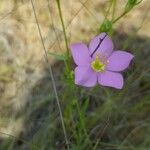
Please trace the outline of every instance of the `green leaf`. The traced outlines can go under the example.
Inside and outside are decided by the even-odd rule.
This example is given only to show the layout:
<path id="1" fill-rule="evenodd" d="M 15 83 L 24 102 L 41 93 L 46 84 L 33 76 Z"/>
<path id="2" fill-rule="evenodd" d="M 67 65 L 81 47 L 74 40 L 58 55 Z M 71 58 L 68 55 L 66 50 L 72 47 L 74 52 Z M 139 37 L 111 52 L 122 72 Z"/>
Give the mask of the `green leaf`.
<path id="1" fill-rule="evenodd" d="M 67 57 L 64 55 L 62 55 L 56 54 L 52 52 L 48 52 L 48 54 L 52 56 L 58 60 L 63 60 L 63 61 L 67 60 Z"/>

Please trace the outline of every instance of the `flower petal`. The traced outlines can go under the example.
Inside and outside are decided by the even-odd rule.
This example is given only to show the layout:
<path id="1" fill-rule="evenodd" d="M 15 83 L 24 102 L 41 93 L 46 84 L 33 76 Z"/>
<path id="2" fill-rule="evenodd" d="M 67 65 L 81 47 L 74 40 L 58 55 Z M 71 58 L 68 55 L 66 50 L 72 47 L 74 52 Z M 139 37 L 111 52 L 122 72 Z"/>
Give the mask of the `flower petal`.
<path id="1" fill-rule="evenodd" d="M 122 89 L 123 85 L 123 78 L 121 74 L 120 73 L 116 73 L 109 71 L 105 71 L 105 72 L 98 75 L 98 81 L 100 85 L 106 86 L 113 87 L 117 89 Z"/>
<path id="2" fill-rule="evenodd" d="M 81 43 L 75 43 L 77 44 L 73 44 L 70 46 L 72 54 L 74 61 L 76 64 L 76 65 L 83 66 L 88 66 L 90 62 L 91 59 L 90 54 L 90 53 L 87 46 L 85 44 Z"/>
<path id="3" fill-rule="evenodd" d="M 125 69 L 129 66 L 130 62 L 133 58 L 134 56 L 131 54 L 127 52 L 121 51 L 114 51 L 110 57 L 108 58 L 108 62 L 109 62 L 106 69 L 112 71 L 121 71 Z"/>
<path id="4" fill-rule="evenodd" d="M 97 74 L 89 67 L 88 67 L 79 66 L 75 68 L 75 84 L 87 87 L 92 87 L 96 85 L 97 81 Z"/>
<path id="5" fill-rule="evenodd" d="M 94 55 L 97 53 L 101 55 L 101 54 L 106 56 L 106 57 L 110 56 L 111 52 L 112 53 L 114 46 L 112 41 L 110 37 L 105 33 L 101 33 L 101 34 L 92 39 L 89 45 L 89 49 L 91 54 L 93 53 L 98 46 L 99 44 L 100 44 L 100 46 L 99 47 Z M 101 44 L 100 43 L 101 40 L 102 38 L 103 40 L 101 43 Z"/>

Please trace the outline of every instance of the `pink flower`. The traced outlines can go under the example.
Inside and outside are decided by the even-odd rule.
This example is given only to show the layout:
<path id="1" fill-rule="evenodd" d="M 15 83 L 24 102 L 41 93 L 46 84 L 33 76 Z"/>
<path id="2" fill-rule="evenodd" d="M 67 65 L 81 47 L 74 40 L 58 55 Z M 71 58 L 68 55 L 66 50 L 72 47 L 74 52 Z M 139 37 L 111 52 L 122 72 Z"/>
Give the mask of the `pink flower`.
<path id="1" fill-rule="evenodd" d="M 119 50 L 113 51 L 114 47 L 113 43 L 109 36 L 105 33 L 101 33 L 101 34 L 92 39 L 88 48 L 85 44 L 81 43 L 72 44 L 71 46 L 71 50 L 74 61 L 77 66 L 75 69 L 75 84 L 87 87 L 91 87 L 95 86 L 98 82 L 100 85 L 105 86 L 113 87 L 117 89 L 122 89 L 123 87 L 123 76 L 118 72 L 122 71 L 128 67 L 130 63 L 134 56 L 131 54 L 127 52 Z"/>

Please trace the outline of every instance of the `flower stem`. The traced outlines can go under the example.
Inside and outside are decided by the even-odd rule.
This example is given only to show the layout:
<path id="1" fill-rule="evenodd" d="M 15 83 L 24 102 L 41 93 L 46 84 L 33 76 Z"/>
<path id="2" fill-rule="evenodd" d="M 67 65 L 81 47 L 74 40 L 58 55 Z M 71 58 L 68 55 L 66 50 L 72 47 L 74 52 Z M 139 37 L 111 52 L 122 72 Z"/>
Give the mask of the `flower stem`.
<path id="1" fill-rule="evenodd" d="M 61 22 L 64 35 L 65 41 L 67 52 L 67 56 L 69 59 L 69 52 L 68 43 L 66 31 L 65 27 L 62 13 L 61 9 L 60 0 L 56 0 L 57 5 L 58 9 Z"/>
<path id="2" fill-rule="evenodd" d="M 112 20 L 114 20 L 115 13 L 116 7 L 116 0 L 113 0 L 113 5 L 112 16 Z"/>
<path id="3" fill-rule="evenodd" d="M 126 12 L 123 13 L 118 17 L 114 20 L 113 21 L 112 23 L 114 24 L 115 23 L 128 13 L 129 12 L 124 11 Z"/>

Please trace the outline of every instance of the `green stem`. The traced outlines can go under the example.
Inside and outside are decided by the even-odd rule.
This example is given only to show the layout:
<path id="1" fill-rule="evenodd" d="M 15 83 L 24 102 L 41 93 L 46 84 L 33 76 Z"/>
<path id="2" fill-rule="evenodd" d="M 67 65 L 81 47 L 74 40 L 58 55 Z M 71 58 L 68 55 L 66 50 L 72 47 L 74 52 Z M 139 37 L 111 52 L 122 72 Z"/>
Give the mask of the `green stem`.
<path id="1" fill-rule="evenodd" d="M 129 12 L 124 11 L 126 12 L 123 13 L 118 17 L 114 20 L 113 21 L 113 25 L 115 23 L 128 13 Z"/>
<path id="2" fill-rule="evenodd" d="M 114 20 L 115 13 L 116 7 L 116 0 L 113 0 L 113 5 L 112 16 L 112 20 Z"/>
<path id="3" fill-rule="evenodd" d="M 69 59 L 69 52 L 68 43 L 67 36 L 64 23 L 63 17 L 61 9 L 60 0 L 56 0 L 58 9 L 61 22 L 63 30 L 65 41 L 67 52 L 67 56 Z"/>
<path id="4" fill-rule="evenodd" d="M 85 141 L 87 141 L 90 145 L 91 142 L 88 134 L 86 128 L 85 124 L 85 120 L 83 118 L 80 106 L 77 99 L 76 98 L 76 102 L 77 110 L 79 115 L 79 119 L 83 130 L 84 134 L 86 137 Z"/>
<path id="5" fill-rule="evenodd" d="M 82 114 L 81 113 L 79 104 L 77 100 L 76 99 L 76 103 L 79 116 L 82 127 L 85 135 L 88 136 L 85 126 L 85 124 L 82 118 Z"/>
<path id="6" fill-rule="evenodd" d="M 48 6 L 47 4 L 49 12 L 52 24 L 52 27 L 56 36 L 56 38 L 58 42 L 59 49 L 61 50 L 60 42 L 59 37 L 57 34 L 56 30 L 54 26 L 53 15 L 52 17 L 51 11 L 50 2 L 51 1 L 47 0 L 47 2 Z M 64 60 L 65 68 L 66 66 L 67 70 L 69 70 L 66 60 Z"/>
<path id="7" fill-rule="evenodd" d="M 124 12 L 118 17 L 115 20 L 113 20 L 113 23 L 115 23 L 132 10 L 132 8 L 134 8 L 137 5 L 140 4 L 142 2 L 142 0 L 140 0 L 139 2 L 137 2 L 131 5 L 130 3 L 128 3 L 129 1 L 127 3 L 125 7 L 125 9 Z M 127 9 L 128 4 L 131 6 L 129 7 L 130 9 Z M 131 7 L 131 8 L 130 8 Z"/>
<path id="8" fill-rule="evenodd" d="M 106 12 L 105 19 L 103 20 L 106 20 L 111 9 L 113 2 L 114 1 L 111 1 L 107 11 Z"/>

